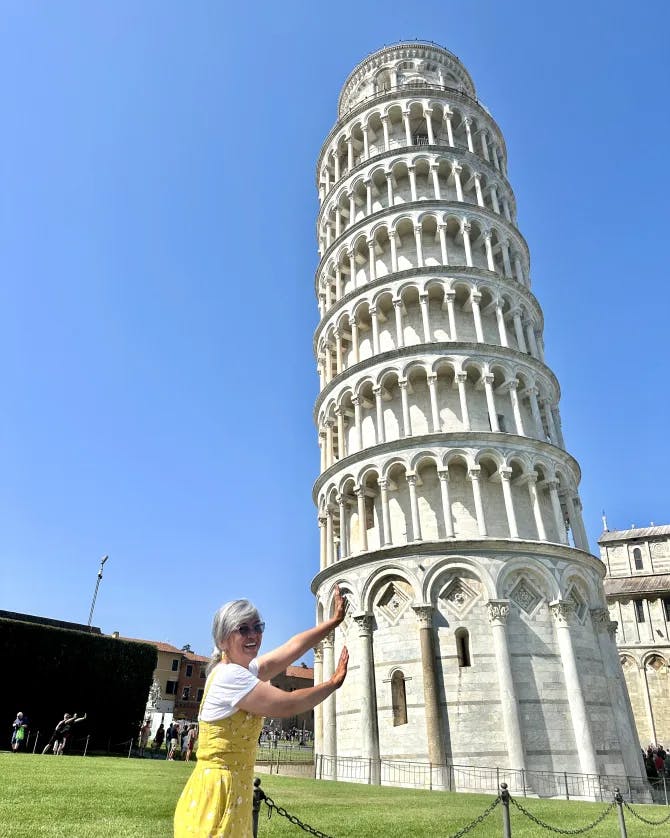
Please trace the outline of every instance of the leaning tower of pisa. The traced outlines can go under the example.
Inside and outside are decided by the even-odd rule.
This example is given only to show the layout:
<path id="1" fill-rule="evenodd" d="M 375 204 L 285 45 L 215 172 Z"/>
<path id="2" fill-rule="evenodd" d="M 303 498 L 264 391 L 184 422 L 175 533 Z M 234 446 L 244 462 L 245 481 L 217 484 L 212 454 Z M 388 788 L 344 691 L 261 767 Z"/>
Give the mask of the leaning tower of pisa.
<path id="1" fill-rule="evenodd" d="M 350 606 L 345 624 L 316 651 L 316 678 L 328 677 L 344 642 L 351 651 L 351 671 L 345 686 L 316 712 L 317 752 L 325 756 L 360 758 L 372 782 L 384 781 L 384 760 L 501 766 L 517 770 L 641 775 L 640 755 L 602 587 L 603 566 L 589 551 L 578 492 L 580 468 L 565 446 L 559 414 L 559 383 L 544 359 L 542 310 L 531 289 L 529 249 L 517 225 L 516 201 L 507 174 L 507 147 L 495 119 L 476 97 L 474 84 L 463 64 L 449 51 L 430 43 L 408 41 L 373 52 L 352 71 L 339 94 L 337 122 L 325 141 L 317 163 L 319 260 L 315 287 L 320 317 L 314 340 L 321 388 L 315 407 L 322 465 L 314 489 L 320 532 L 320 568 L 313 581 L 319 618 L 330 608 L 335 584 L 345 592 Z"/>

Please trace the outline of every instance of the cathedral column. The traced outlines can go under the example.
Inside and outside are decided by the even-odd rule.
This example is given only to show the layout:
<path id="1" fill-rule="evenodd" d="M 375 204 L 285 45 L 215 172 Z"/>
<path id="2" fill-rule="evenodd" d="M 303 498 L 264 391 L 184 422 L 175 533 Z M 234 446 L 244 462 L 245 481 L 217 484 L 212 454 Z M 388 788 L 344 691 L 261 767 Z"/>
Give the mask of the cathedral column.
<path id="1" fill-rule="evenodd" d="M 373 386 L 373 393 L 375 397 L 376 415 L 376 421 L 377 429 L 376 438 L 377 444 L 385 443 L 385 435 L 383 410 L 382 389 L 380 385 Z"/>
<path id="2" fill-rule="evenodd" d="M 525 770 L 525 763 L 520 716 L 514 681 L 506 627 L 507 620 L 509 613 L 509 602 L 505 600 L 491 600 L 487 603 L 489 623 L 492 629 L 494 653 L 499 684 L 502 716 L 510 768 L 517 770 Z"/>
<path id="3" fill-rule="evenodd" d="M 378 483 L 380 490 L 381 498 L 382 520 L 382 531 L 380 534 L 380 546 L 388 546 L 392 544 L 391 535 L 390 518 L 390 514 L 388 496 L 388 482 L 386 478 L 379 478 Z"/>
<path id="4" fill-rule="evenodd" d="M 363 614 L 353 617 L 359 629 L 359 651 L 360 681 L 361 689 L 359 706 L 360 712 L 361 756 L 369 761 L 369 782 L 376 785 L 380 785 L 380 755 L 375 675 L 373 645 L 373 616 L 368 614 Z"/>
<path id="5" fill-rule="evenodd" d="M 505 239 L 501 243 L 501 248 L 503 260 L 504 276 L 510 278 L 512 277 L 512 270 L 509 257 L 509 241 Z"/>
<path id="6" fill-rule="evenodd" d="M 564 679 L 577 750 L 582 773 L 594 775 L 599 773 L 594 745 L 588 719 L 588 713 L 579 675 L 570 628 L 570 616 L 573 610 L 572 603 L 559 600 L 550 604 L 550 610 L 554 618 L 557 640 L 564 673 Z"/>
<path id="7" fill-rule="evenodd" d="M 554 515 L 555 524 L 557 528 L 559 543 L 567 544 L 567 536 L 565 524 L 558 495 L 558 480 L 544 480 L 544 484 L 548 489 L 552 506 L 552 510 Z"/>
<path id="8" fill-rule="evenodd" d="M 486 137 L 487 133 L 485 129 L 482 129 L 480 133 L 480 138 L 482 151 L 484 158 L 487 162 L 490 162 L 490 158 L 487 144 Z"/>
<path id="9" fill-rule="evenodd" d="M 548 398 L 542 398 L 540 403 L 545 417 L 551 441 L 554 445 L 557 445 L 558 437 L 551 408 L 551 400 Z"/>
<path id="10" fill-rule="evenodd" d="M 407 390 L 408 382 L 405 378 L 398 381 L 401 397 L 403 421 L 403 436 L 408 437 L 412 436 L 412 432 Z"/>
<path id="11" fill-rule="evenodd" d="M 488 270 L 495 272 L 495 266 L 492 247 L 492 234 L 490 230 L 484 231 L 484 237 L 485 251 L 487 263 Z"/>
<path id="12" fill-rule="evenodd" d="M 333 455 L 333 433 L 334 421 L 331 419 L 327 419 L 325 423 L 326 427 L 325 444 L 325 456 L 326 468 L 329 468 L 333 463 L 334 458 Z"/>
<path id="13" fill-rule="evenodd" d="M 412 201 L 418 201 L 417 192 L 416 179 L 415 166 L 410 164 L 407 168 L 410 186 L 410 195 Z"/>
<path id="14" fill-rule="evenodd" d="M 467 380 L 467 373 L 462 371 L 455 374 L 459 393 L 459 397 L 463 427 L 463 430 L 470 431 L 471 427 L 467 403 L 465 384 Z"/>
<path id="15" fill-rule="evenodd" d="M 433 623 L 434 606 L 427 604 L 412 607 L 418 619 L 425 708 L 426 733 L 429 761 L 433 766 L 446 767 L 446 754 L 444 744 L 440 714 L 438 686 L 436 670 Z"/>
<path id="16" fill-rule="evenodd" d="M 323 754 L 333 760 L 327 763 L 327 779 L 337 779 L 337 742 L 336 719 L 336 690 L 322 702 L 323 730 Z M 323 678 L 325 682 L 332 677 L 335 668 L 334 657 L 334 632 L 330 632 L 322 641 L 323 657 Z"/>
<path id="17" fill-rule="evenodd" d="M 369 133 L 368 124 L 362 126 L 363 140 L 363 159 L 368 160 L 370 155 L 369 152 Z"/>
<path id="18" fill-rule="evenodd" d="M 528 344 L 530 348 L 530 354 L 535 358 L 539 360 L 540 358 L 536 340 L 535 336 L 535 332 L 532 324 L 529 319 L 525 324 L 526 328 L 526 333 Z"/>
<path id="19" fill-rule="evenodd" d="M 409 490 L 412 528 L 412 541 L 416 542 L 422 540 L 418 504 L 416 490 L 417 475 L 414 473 L 406 473 L 406 479 Z"/>
<path id="20" fill-rule="evenodd" d="M 493 210 L 496 214 L 500 214 L 500 208 L 498 200 L 497 189 L 495 184 L 491 184 L 489 191 L 493 208 Z"/>
<path id="21" fill-rule="evenodd" d="M 445 525 L 446 538 L 451 538 L 455 537 L 449 492 L 449 474 L 448 469 L 438 471 L 438 476 L 440 483 L 440 487 L 443 518 Z"/>
<path id="22" fill-rule="evenodd" d="M 509 532 L 512 539 L 519 539 L 518 529 L 511 490 L 511 481 L 512 469 L 500 467 L 499 472 L 500 476 L 504 502 L 508 523 Z"/>
<path id="23" fill-rule="evenodd" d="M 433 427 L 432 429 L 433 433 L 440 433 L 440 424 L 436 385 L 437 383 L 437 374 L 429 374 L 427 377 L 430 397 L 432 422 Z"/>
<path id="24" fill-rule="evenodd" d="M 474 502 L 479 534 L 482 537 L 487 537 L 487 532 L 479 479 L 480 479 L 481 467 L 477 466 L 469 469 L 468 475 L 472 485 Z"/>
<path id="25" fill-rule="evenodd" d="M 545 439 L 545 435 L 538 404 L 537 396 L 538 390 L 534 387 L 527 387 L 523 393 L 528 397 L 535 426 L 535 434 L 532 435 L 538 439 L 543 440 Z"/>
<path id="26" fill-rule="evenodd" d="M 339 328 L 335 330 L 336 348 L 336 374 L 339 375 L 343 370 L 343 360 L 342 333 Z"/>

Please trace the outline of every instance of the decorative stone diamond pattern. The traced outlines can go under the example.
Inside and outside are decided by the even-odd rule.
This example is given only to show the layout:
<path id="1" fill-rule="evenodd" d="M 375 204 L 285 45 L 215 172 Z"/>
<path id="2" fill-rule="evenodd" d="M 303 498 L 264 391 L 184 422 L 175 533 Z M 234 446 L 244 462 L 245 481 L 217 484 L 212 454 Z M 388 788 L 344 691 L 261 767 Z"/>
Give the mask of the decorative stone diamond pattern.
<path id="1" fill-rule="evenodd" d="M 460 577 L 456 577 L 446 586 L 440 594 L 439 598 L 444 605 L 454 614 L 459 618 L 465 615 L 479 597 L 479 592 L 473 587 Z"/>
<path id="2" fill-rule="evenodd" d="M 567 599 L 574 604 L 574 613 L 580 623 L 583 623 L 587 614 L 588 607 L 584 598 L 577 588 L 574 585 L 570 590 Z"/>
<path id="3" fill-rule="evenodd" d="M 527 579 L 522 577 L 516 584 L 509 594 L 509 598 L 526 614 L 531 615 L 542 601 L 542 597 L 535 589 Z"/>
<path id="4" fill-rule="evenodd" d="M 386 585 L 381 591 L 377 599 L 376 608 L 390 625 L 394 625 L 398 622 L 409 607 L 411 600 L 410 594 L 404 591 L 398 582 L 394 581 Z"/>

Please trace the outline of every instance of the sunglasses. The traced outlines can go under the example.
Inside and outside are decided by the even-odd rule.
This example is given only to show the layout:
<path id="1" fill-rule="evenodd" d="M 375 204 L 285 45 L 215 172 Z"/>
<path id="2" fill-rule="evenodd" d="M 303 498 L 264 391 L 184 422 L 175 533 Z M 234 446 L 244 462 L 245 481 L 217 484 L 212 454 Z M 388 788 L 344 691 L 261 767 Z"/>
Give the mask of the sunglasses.
<path id="1" fill-rule="evenodd" d="M 236 630 L 241 636 L 246 637 L 253 632 L 257 634 L 262 634 L 265 630 L 265 622 L 257 622 L 251 626 L 245 624 L 238 626 Z"/>

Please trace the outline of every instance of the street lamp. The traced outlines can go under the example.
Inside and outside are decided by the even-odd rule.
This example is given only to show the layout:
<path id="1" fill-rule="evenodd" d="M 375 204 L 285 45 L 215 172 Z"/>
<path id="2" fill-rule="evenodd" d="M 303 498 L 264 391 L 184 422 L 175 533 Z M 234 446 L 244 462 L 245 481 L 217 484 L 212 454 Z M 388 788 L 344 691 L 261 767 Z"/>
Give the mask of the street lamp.
<path id="1" fill-rule="evenodd" d="M 97 596 L 100 583 L 103 577 L 103 567 L 105 563 L 108 559 L 108 555 L 105 555 L 101 560 L 100 567 L 97 575 L 97 579 L 94 593 L 91 605 L 88 621 L 88 626 L 90 629 L 92 621 L 93 614 Z"/>

